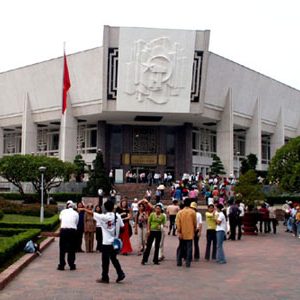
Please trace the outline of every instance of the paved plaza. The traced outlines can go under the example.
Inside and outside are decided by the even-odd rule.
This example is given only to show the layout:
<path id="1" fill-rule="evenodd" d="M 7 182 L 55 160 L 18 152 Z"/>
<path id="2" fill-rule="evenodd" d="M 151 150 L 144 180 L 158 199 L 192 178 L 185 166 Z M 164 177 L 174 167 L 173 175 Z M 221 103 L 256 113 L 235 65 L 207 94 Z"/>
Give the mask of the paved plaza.
<path id="1" fill-rule="evenodd" d="M 14 299 L 31 300 L 45 299 L 68 300 L 111 299 L 152 299 L 210 299 L 243 299 L 247 300 L 254 299 L 260 300 L 275 299 L 300 299 L 300 274 L 299 259 L 300 239 L 294 238 L 288 233 L 284 232 L 285 227 L 279 226 L 279 235 L 263 234 L 256 237 L 246 236 L 240 241 L 226 241 L 224 245 L 228 263 L 224 265 L 219 265 L 213 262 L 206 262 L 203 258 L 205 246 L 205 238 L 201 236 L 201 258 L 199 262 L 193 262 L 191 268 L 180 267 L 176 266 L 175 254 L 178 241 L 175 236 L 166 236 L 165 245 L 165 253 L 166 259 L 159 265 L 140 265 L 141 257 L 134 254 L 127 256 L 119 256 L 121 264 L 126 274 L 126 279 L 121 283 L 115 283 L 116 276 L 114 268 L 110 266 L 110 285 L 97 283 L 94 280 L 100 277 L 100 253 L 77 253 L 77 271 L 56 271 L 58 260 L 58 238 L 54 242 L 13 280 L 0 293 L 0 300 Z M 135 235 L 132 240 L 135 247 Z"/>

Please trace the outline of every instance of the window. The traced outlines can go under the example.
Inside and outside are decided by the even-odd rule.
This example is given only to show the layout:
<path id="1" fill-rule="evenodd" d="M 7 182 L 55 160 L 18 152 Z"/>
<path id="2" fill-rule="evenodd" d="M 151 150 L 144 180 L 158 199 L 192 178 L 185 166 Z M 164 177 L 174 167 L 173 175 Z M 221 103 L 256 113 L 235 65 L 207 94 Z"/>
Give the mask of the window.
<path id="1" fill-rule="evenodd" d="M 122 152 L 123 145 L 122 140 L 122 131 L 120 126 L 114 126 L 112 127 L 111 138 L 111 151 L 112 155 L 120 155 Z"/>
<path id="2" fill-rule="evenodd" d="M 157 151 L 157 133 L 156 128 L 150 127 L 137 127 L 133 129 L 133 153 L 156 153 Z"/>
<path id="3" fill-rule="evenodd" d="M 268 135 L 262 135 L 262 164 L 268 164 L 270 160 L 271 156 L 270 143 L 271 137 Z"/>
<path id="4" fill-rule="evenodd" d="M 166 135 L 166 153 L 170 155 L 174 155 L 175 153 L 175 136 L 174 132 L 167 132 Z"/>
<path id="5" fill-rule="evenodd" d="M 59 129 L 55 129 L 43 128 L 42 129 L 38 129 L 37 134 L 37 154 L 41 154 L 49 156 L 58 156 L 59 154 Z"/>
<path id="6" fill-rule="evenodd" d="M 200 148 L 199 141 L 199 133 L 197 131 L 193 131 L 192 134 L 192 143 L 193 155 L 198 155 L 199 153 L 199 146 Z"/>
<path id="7" fill-rule="evenodd" d="M 59 133 L 55 132 L 47 134 L 49 135 L 49 139 L 50 143 L 49 148 L 50 151 L 59 150 Z"/>
<path id="8" fill-rule="evenodd" d="M 207 156 L 210 157 L 214 154 L 215 154 L 217 149 L 217 145 L 216 132 L 208 129 L 202 128 L 194 128 L 192 134 L 192 147 L 193 155 Z"/>
<path id="9" fill-rule="evenodd" d="M 234 134 L 234 155 L 236 155 L 239 151 L 239 157 L 245 157 L 245 151 L 246 145 L 245 140 L 245 135 L 238 135 Z"/>
<path id="10" fill-rule="evenodd" d="M 8 132 L 6 133 L 4 128 L 3 140 L 4 144 L 3 154 L 16 154 L 21 153 L 21 147 L 22 141 L 21 132 L 11 131 L 13 132 Z"/>
<path id="11" fill-rule="evenodd" d="M 97 125 L 95 124 L 85 124 L 83 125 L 78 125 L 77 134 L 77 153 L 79 154 L 96 153 L 97 147 Z"/>

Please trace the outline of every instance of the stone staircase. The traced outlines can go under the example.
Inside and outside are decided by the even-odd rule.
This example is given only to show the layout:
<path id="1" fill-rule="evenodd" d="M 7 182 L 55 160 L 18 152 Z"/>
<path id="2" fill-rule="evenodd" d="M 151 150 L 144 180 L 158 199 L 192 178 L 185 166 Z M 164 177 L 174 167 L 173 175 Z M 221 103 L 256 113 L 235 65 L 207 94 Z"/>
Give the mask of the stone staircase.
<path id="1" fill-rule="evenodd" d="M 149 186 L 145 183 L 126 183 L 124 184 L 115 184 L 115 188 L 118 194 L 122 197 L 127 196 L 129 200 L 129 202 L 132 202 L 135 197 L 139 200 L 143 199 L 145 196 L 146 191 Z M 166 187 L 164 193 L 163 201 L 162 201 L 165 205 L 169 205 L 172 201 L 171 194 L 171 189 L 170 187 Z M 153 184 L 150 188 L 152 192 L 152 197 L 151 202 L 154 203 L 155 201 L 155 193 L 157 186 Z"/>
<path id="2" fill-rule="evenodd" d="M 130 204 L 132 202 L 135 197 L 139 200 L 143 199 L 145 196 L 146 191 L 149 186 L 145 183 L 126 183 L 124 184 L 115 184 L 115 188 L 119 196 L 122 197 L 127 196 L 129 200 Z M 163 196 L 162 202 L 164 205 L 168 205 L 172 203 L 171 191 L 171 187 L 166 187 L 164 191 L 164 198 Z M 151 201 L 154 205 L 155 201 L 155 193 L 157 186 L 153 184 L 150 188 L 152 192 L 152 197 Z M 205 200 L 200 198 L 199 196 L 198 204 L 201 205 L 205 205 Z"/>

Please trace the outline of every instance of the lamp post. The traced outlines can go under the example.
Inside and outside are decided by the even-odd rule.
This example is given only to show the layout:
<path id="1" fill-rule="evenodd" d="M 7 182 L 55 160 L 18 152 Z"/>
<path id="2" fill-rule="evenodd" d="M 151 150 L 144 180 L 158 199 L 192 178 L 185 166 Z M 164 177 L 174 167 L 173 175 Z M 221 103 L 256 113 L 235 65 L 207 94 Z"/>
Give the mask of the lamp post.
<path id="1" fill-rule="evenodd" d="M 239 178 L 240 172 L 240 167 L 239 164 L 240 166 L 239 158 L 240 152 L 236 152 L 237 158 L 237 178 Z"/>
<path id="2" fill-rule="evenodd" d="M 46 170 L 46 167 L 42 166 L 38 168 L 40 169 L 39 170 L 41 174 L 41 200 L 40 217 L 40 222 L 43 223 L 44 219 L 44 174 Z"/>

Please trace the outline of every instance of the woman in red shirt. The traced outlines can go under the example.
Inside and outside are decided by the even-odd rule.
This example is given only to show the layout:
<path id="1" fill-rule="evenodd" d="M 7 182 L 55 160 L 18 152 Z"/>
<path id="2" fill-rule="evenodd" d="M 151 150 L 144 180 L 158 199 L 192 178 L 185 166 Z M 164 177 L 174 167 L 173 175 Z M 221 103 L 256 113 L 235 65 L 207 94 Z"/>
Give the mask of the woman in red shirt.
<path id="1" fill-rule="evenodd" d="M 123 221 L 124 225 L 124 227 L 120 233 L 120 239 L 121 239 L 123 243 L 123 247 L 121 251 L 121 254 L 126 255 L 132 252 L 132 248 L 130 240 L 130 238 L 132 235 L 132 228 L 130 222 L 129 222 L 132 217 L 130 211 L 128 207 L 128 203 L 126 199 L 122 199 L 120 203 L 120 206 L 116 208 L 116 213 L 119 213 Z"/>

